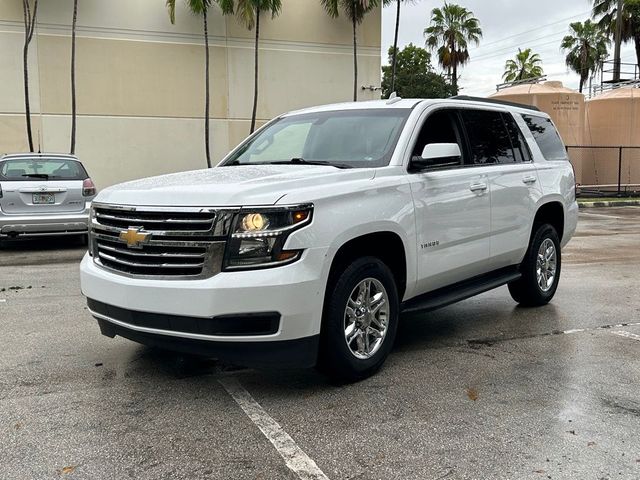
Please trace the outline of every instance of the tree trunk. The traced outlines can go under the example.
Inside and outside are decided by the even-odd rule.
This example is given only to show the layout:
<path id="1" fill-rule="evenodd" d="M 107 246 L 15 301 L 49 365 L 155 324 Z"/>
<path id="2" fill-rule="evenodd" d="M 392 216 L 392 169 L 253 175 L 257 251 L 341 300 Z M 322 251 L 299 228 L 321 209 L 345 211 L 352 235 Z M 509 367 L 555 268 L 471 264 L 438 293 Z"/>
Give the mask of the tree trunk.
<path id="1" fill-rule="evenodd" d="M 71 91 L 72 113 L 71 138 L 70 153 L 75 155 L 76 135 L 77 115 L 76 92 L 76 79 L 75 72 L 76 50 L 76 30 L 77 22 L 78 0 L 74 0 L 72 27 L 72 38 L 71 61 Z"/>
<path id="2" fill-rule="evenodd" d="M 451 65 L 450 66 L 450 70 L 452 86 L 455 93 L 458 94 L 457 77 L 457 63 L 458 57 L 457 59 L 455 40 L 450 36 L 449 40 L 450 58 Z"/>
<path id="3" fill-rule="evenodd" d="M 207 13 L 207 9 L 206 4 L 203 10 L 204 28 L 205 52 L 205 131 L 205 149 L 207 165 L 208 169 L 212 167 L 210 153 L 210 107 L 210 72 L 209 49 Z"/>
<path id="4" fill-rule="evenodd" d="M 392 69 L 392 75 L 390 92 L 393 93 L 395 90 L 396 68 L 397 62 L 397 57 L 398 39 L 400 18 L 401 4 L 401 0 L 397 0 L 397 11 L 395 29 L 394 42 L 393 46 Z"/>
<path id="5" fill-rule="evenodd" d="M 34 152 L 31 118 L 29 86 L 28 57 L 29 45 L 32 39 L 34 31 L 38 4 L 38 0 L 34 0 L 33 15 L 31 12 L 29 5 L 29 0 L 23 0 L 23 9 L 25 32 L 25 38 L 23 50 L 23 70 L 24 90 L 25 112 L 27 135 L 30 152 Z"/>
<path id="6" fill-rule="evenodd" d="M 580 83 L 579 92 L 582 93 L 584 85 L 585 84 L 589 74 L 588 61 L 588 47 L 584 41 L 581 50 L 580 73 Z"/>
<path id="7" fill-rule="evenodd" d="M 255 130 L 256 119 L 257 113 L 258 94 L 259 72 L 259 49 L 260 15 L 260 9 L 256 7 L 256 27 L 255 38 L 254 79 L 254 94 L 252 116 L 250 131 L 251 135 Z"/>
<path id="8" fill-rule="evenodd" d="M 355 13 L 352 18 L 353 34 L 354 61 L 354 74 L 353 97 L 353 101 L 356 102 L 357 100 L 358 73 L 357 50 L 357 23 Z"/>
<path id="9" fill-rule="evenodd" d="M 30 114 L 29 87 L 28 64 L 28 43 L 25 43 L 23 51 L 23 65 L 24 87 L 25 112 L 26 120 L 26 124 L 28 143 L 30 152 L 34 152 L 32 133 L 31 121 Z"/>
<path id="10" fill-rule="evenodd" d="M 454 54 L 455 50 L 455 44 L 451 44 L 451 51 L 452 71 L 451 73 L 452 85 L 456 95 L 458 94 L 457 75 L 457 66 L 458 68 L 457 59 L 457 55 Z"/>

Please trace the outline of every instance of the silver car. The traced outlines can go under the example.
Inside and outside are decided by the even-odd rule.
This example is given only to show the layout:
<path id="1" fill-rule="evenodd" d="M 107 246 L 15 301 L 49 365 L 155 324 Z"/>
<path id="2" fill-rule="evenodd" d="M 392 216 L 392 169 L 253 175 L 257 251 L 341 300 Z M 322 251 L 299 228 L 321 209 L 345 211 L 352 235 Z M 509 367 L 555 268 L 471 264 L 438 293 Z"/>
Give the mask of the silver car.
<path id="1" fill-rule="evenodd" d="M 26 236 L 63 235 L 74 235 L 87 233 L 90 204 L 96 194 L 96 188 L 80 161 L 74 155 L 26 153 L 24 154 L 11 154 L 0 157 L 0 240 Z"/>

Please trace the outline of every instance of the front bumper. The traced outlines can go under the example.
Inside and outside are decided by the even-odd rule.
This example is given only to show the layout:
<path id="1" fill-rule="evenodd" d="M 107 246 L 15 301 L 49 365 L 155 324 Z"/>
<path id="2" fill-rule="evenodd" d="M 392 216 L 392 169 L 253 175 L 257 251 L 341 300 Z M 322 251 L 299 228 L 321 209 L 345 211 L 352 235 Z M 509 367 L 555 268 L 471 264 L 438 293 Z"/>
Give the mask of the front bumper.
<path id="1" fill-rule="evenodd" d="M 83 211 L 68 213 L 54 213 L 34 215 L 10 215 L 0 212 L 0 238 L 4 237 L 25 236 L 31 237 L 35 236 L 64 235 L 78 234 L 88 231 L 89 215 L 90 206 L 88 204 Z"/>
<path id="2" fill-rule="evenodd" d="M 317 339 L 320 331 L 326 274 L 324 264 L 326 249 L 308 249 L 297 263 L 271 269 L 220 273 L 210 278 L 198 280 L 177 280 L 136 278 L 111 272 L 97 266 L 87 253 L 81 264 L 81 285 L 83 294 L 88 298 L 91 313 L 99 320 L 103 332 L 109 336 L 118 335 L 146 344 L 160 344 L 165 348 L 208 355 L 236 363 L 248 365 L 265 364 L 309 366 L 314 364 L 317 353 Z M 276 312 L 281 316 L 276 331 L 259 334 L 245 332 L 239 327 L 234 334 L 214 332 L 204 325 L 219 317 L 244 317 L 265 312 Z M 97 311 L 95 302 L 112 307 L 118 311 L 118 315 L 110 313 L 110 309 Z M 169 330 L 156 321 L 160 316 L 168 316 Z"/>

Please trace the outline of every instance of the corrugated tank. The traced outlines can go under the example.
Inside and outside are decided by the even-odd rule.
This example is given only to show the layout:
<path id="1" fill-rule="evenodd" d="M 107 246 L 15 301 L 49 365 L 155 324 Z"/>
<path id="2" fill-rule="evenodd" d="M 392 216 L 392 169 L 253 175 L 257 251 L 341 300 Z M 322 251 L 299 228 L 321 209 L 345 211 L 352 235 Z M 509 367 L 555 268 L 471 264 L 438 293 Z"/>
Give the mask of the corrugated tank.
<path id="1" fill-rule="evenodd" d="M 634 185 L 640 184 L 640 148 L 624 148 L 621 153 L 619 148 L 614 147 L 640 147 L 640 89 L 627 87 L 613 90 L 600 95 L 586 102 L 586 117 L 585 140 L 588 145 L 612 147 L 604 149 L 591 149 L 590 155 L 584 155 L 584 165 L 593 164 L 589 170 L 593 172 L 593 176 L 583 178 L 584 184 L 616 184 L 618 180 L 618 164 L 622 155 L 621 184 Z"/>
<path id="2" fill-rule="evenodd" d="M 585 99 L 584 95 L 574 90 L 567 88 L 560 81 L 549 81 L 538 84 L 526 84 L 509 87 L 492 94 L 490 98 L 537 106 L 542 111 L 550 115 L 558 130 L 565 144 L 571 146 L 584 144 L 585 106 Z M 582 157 L 571 158 L 578 183 L 582 183 L 583 170 Z"/>

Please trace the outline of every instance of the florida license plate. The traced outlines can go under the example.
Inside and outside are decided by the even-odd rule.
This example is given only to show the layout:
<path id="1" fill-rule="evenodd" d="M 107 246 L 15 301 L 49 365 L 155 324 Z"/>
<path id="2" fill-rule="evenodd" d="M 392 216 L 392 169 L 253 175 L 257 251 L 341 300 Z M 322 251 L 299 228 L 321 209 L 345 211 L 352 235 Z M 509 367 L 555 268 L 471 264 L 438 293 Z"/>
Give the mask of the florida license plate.
<path id="1" fill-rule="evenodd" d="M 52 193 L 34 193 L 32 198 L 33 204 L 54 204 L 55 202 L 55 195 Z"/>

